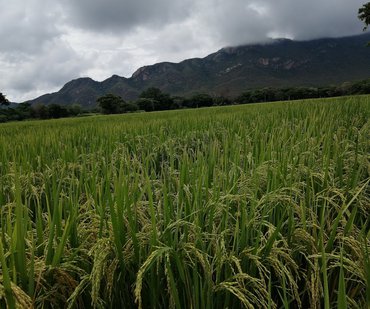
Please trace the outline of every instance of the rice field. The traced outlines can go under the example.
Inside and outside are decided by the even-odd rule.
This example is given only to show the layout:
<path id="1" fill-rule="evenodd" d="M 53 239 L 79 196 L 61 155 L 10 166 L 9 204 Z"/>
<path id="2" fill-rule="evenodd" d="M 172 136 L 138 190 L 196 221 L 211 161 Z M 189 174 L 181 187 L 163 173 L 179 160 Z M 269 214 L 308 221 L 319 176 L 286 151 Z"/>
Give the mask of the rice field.
<path id="1" fill-rule="evenodd" d="M 314 100 L 150 113 L 146 113 L 2 124 L 0 128 L 0 308 L 326 308 L 370 308 L 370 96 L 358 96 L 321 100 Z"/>

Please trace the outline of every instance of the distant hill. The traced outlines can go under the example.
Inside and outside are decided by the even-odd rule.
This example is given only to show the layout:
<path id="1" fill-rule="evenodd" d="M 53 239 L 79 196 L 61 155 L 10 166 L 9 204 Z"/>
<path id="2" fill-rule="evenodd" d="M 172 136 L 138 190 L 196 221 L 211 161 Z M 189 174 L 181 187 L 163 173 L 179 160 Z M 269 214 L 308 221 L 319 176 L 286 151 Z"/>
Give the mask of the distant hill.
<path id="1" fill-rule="evenodd" d="M 78 103 L 85 107 L 94 107 L 98 97 L 108 93 L 119 95 L 128 100 L 136 99 L 141 92 L 149 87 L 159 87 L 162 91 L 175 95 L 186 96 L 197 93 L 207 93 L 213 95 L 235 96 L 249 89 L 269 87 L 306 86 L 323 86 L 370 78 L 370 48 L 365 47 L 370 38 L 370 33 L 356 36 L 340 38 L 319 39 L 308 41 L 294 41 L 286 39 L 271 40 L 267 43 L 224 48 L 204 58 L 197 58 L 185 60 L 179 63 L 164 62 L 142 67 L 135 72 L 130 79 L 115 75 L 101 82 L 94 81 L 90 78 L 78 78 L 67 83 L 60 91 L 42 96 L 28 102 L 32 104 L 36 103 L 49 104 L 71 104 Z"/>

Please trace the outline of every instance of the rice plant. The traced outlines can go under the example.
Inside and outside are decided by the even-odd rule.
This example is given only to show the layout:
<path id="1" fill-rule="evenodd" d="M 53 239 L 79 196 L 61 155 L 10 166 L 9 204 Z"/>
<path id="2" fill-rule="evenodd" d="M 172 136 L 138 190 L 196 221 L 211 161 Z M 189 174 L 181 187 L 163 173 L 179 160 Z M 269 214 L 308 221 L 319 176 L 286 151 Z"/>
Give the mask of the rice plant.
<path id="1" fill-rule="evenodd" d="M 0 307 L 17 308 L 337 308 L 368 308 L 370 301 L 370 103 L 368 95 L 342 98 L 163 112 L 0 124 Z"/>

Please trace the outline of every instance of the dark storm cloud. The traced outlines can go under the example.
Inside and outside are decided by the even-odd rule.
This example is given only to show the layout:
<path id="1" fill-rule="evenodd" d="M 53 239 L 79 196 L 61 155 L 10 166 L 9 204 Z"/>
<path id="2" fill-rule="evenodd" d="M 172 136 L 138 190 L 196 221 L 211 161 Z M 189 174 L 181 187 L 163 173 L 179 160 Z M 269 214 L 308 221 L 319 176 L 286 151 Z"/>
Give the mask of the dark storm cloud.
<path id="1" fill-rule="evenodd" d="M 186 17 L 189 13 L 194 0 L 183 0 L 179 1 L 169 0 L 158 0 L 154 1 L 148 0 L 80 0 L 64 0 L 65 10 L 70 21 L 77 26 L 98 31 L 119 31 L 126 32 L 136 27 L 154 26 L 159 27 L 169 22 L 180 21 Z"/>
<path id="2" fill-rule="evenodd" d="M 270 12 L 271 25 L 276 29 L 283 32 L 292 34 L 296 39 L 309 39 L 326 36 L 344 36 L 361 32 L 361 22 L 357 19 L 358 8 L 363 4 L 364 0 L 329 0 L 291 1 L 287 0 L 275 1 L 269 0 Z"/>
<path id="3" fill-rule="evenodd" d="M 297 39 L 308 39 L 323 36 L 338 36 L 358 33 L 360 24 L 357 18 L 357 12 L 364 0 L 263 0 L 225 0 L 184 0 L 180 1 L 168 0 L 64 0 L 63 4 L 65 14 L 68 20 L 76 26 L 95 31 L 127 32 L 136 28 L 154 27 L 157 32 L 169 24 L 174 24 L 173 31 L 196 31 L 201 36 L 206 37 L 225 44 L 239 44 L 262 41 L 269 37 L 277 35 L 293 37 Z M 188 19 L 197 20 L 198 24 L 196 29 L 180 29 L 175 26 Z"/>
<path id="4" fill-rule="evenodd" d="M 361 24 L 357 17 L 358 8 L 362 5 L 363 0 L 312 0 L 308 1 L 298 0 L 275 0 L 251 1 L 235 0 L 227 2 L 219 0 L 210 0 L 198 3 L 199 11 L 199 19 L 202 23 L 202 28 L 209 32 L 207 34 L 213 37 L 221 43 L 228 44 L 240 44 L 263 41 L 270 37 L 290 37 L 299 40 L 309 39 L 328 36 L 341 36 L 354 34 L 361 32 Z"/>

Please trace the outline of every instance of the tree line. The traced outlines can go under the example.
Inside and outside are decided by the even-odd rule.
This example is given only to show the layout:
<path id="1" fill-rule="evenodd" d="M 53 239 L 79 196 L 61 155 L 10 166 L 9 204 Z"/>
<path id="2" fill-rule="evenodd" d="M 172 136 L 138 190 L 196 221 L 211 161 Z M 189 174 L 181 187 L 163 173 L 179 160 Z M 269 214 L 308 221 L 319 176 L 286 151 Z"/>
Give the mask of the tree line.
<path id="1" fill-rule="evenodd" d="M 139 111 L 160 111 L 173 109 L 192 108 L 229 105 L 236 104 L 243 104 L 294 100 L 314 98 L 324 98 L 351 95 L 366 94 L 370 94 L 370 79 L 352 83 L 344 83 L 340 86 L 316 87 L 297 87 L 275 88 L 269 87 L 258 89 L 249 90 L 234 98 L 230 98 L 222 96 L 212 96 L 208 94 L 196 94 L 189 97 L 171 96 L 157 88 L 151 87 L 142 92 L 136 101 L 127 102 L 118 95 L 108 94 L 98 98 L 97 104 L 103 114 L 112 114 L 125 113 Z"/>
<path id="2" fill-rule="evenodd" d="M 79 104 L 74 104 L 67 106 L 56 104 L 45 105 L 41 104 L 37 104 L 33 105 L 26 103 L 15 104 L 9 107 L 9 102 L 4 102 L 0 104 L 0 108 L 2 104 L 2 108 L 0 110 L 0 122 L 19 121 L 29 119 L 52 119 L 68 117 L 74 117 L 82 114 L 88 112 L 88 111 L 83 110 Z M 0 92 L 0 97 L 2 95 Z"/>
<path id="3" fill-rule="evenodd" d="M 0 92 L 0 122 L 15 121 L 30 119 L 52 119 L 68 117 L 73 117 L 93 112 L 108 114 L 115 114 L 128 113 L 142 111 L 148 112 L 189 108 L 195 108 L 230 105 L 294 100 L 314 98 L 325 98 L 349 95 L 370 94 L 370 79 L 352 83 L 347 82 L 339 86 L 333 86 L 314 88 L 316 87 L 297 87 L 275 88 L 269 87 L 258 89 L 247 90 L 237 97 L 232 98 L 221 96 L 214 96 L 204 93 L 197 94 L 187 97 L 175 96 L 162 92 L 160 89 L 153 87 L 147 89 L 140 94 L 138 99 L 134 101 L 126 101 L 121 97 L 114 94 L 107 94 L 98 98 L 95 110 L 85 110 L 78 104 L 66 105 L 52 104 L 48 105 L 23 103 L 17 104 L 10 106 L 8 101 L 4 95 Z"/>
<path id="4" fill-rule="evenodd" d="M 188 98 L 177 96 L 172 96 L 169 94 L 162 92 L 159 88 L 151 87 L 141 93 L 136 101 L 127 102 L 117 95 L 111 94 L 105 95 L 97 99 L 97 105 L 103 114 L 113 114 L 140 111 L 145 111 L 147 112 L 169 110 L 185 108 L 189 108 L 206 107 L 216 105 L 227 105 L 231 104 L 231 100 L 224 97 L 213 97 L 207 94 L 196 94 Z"/>

